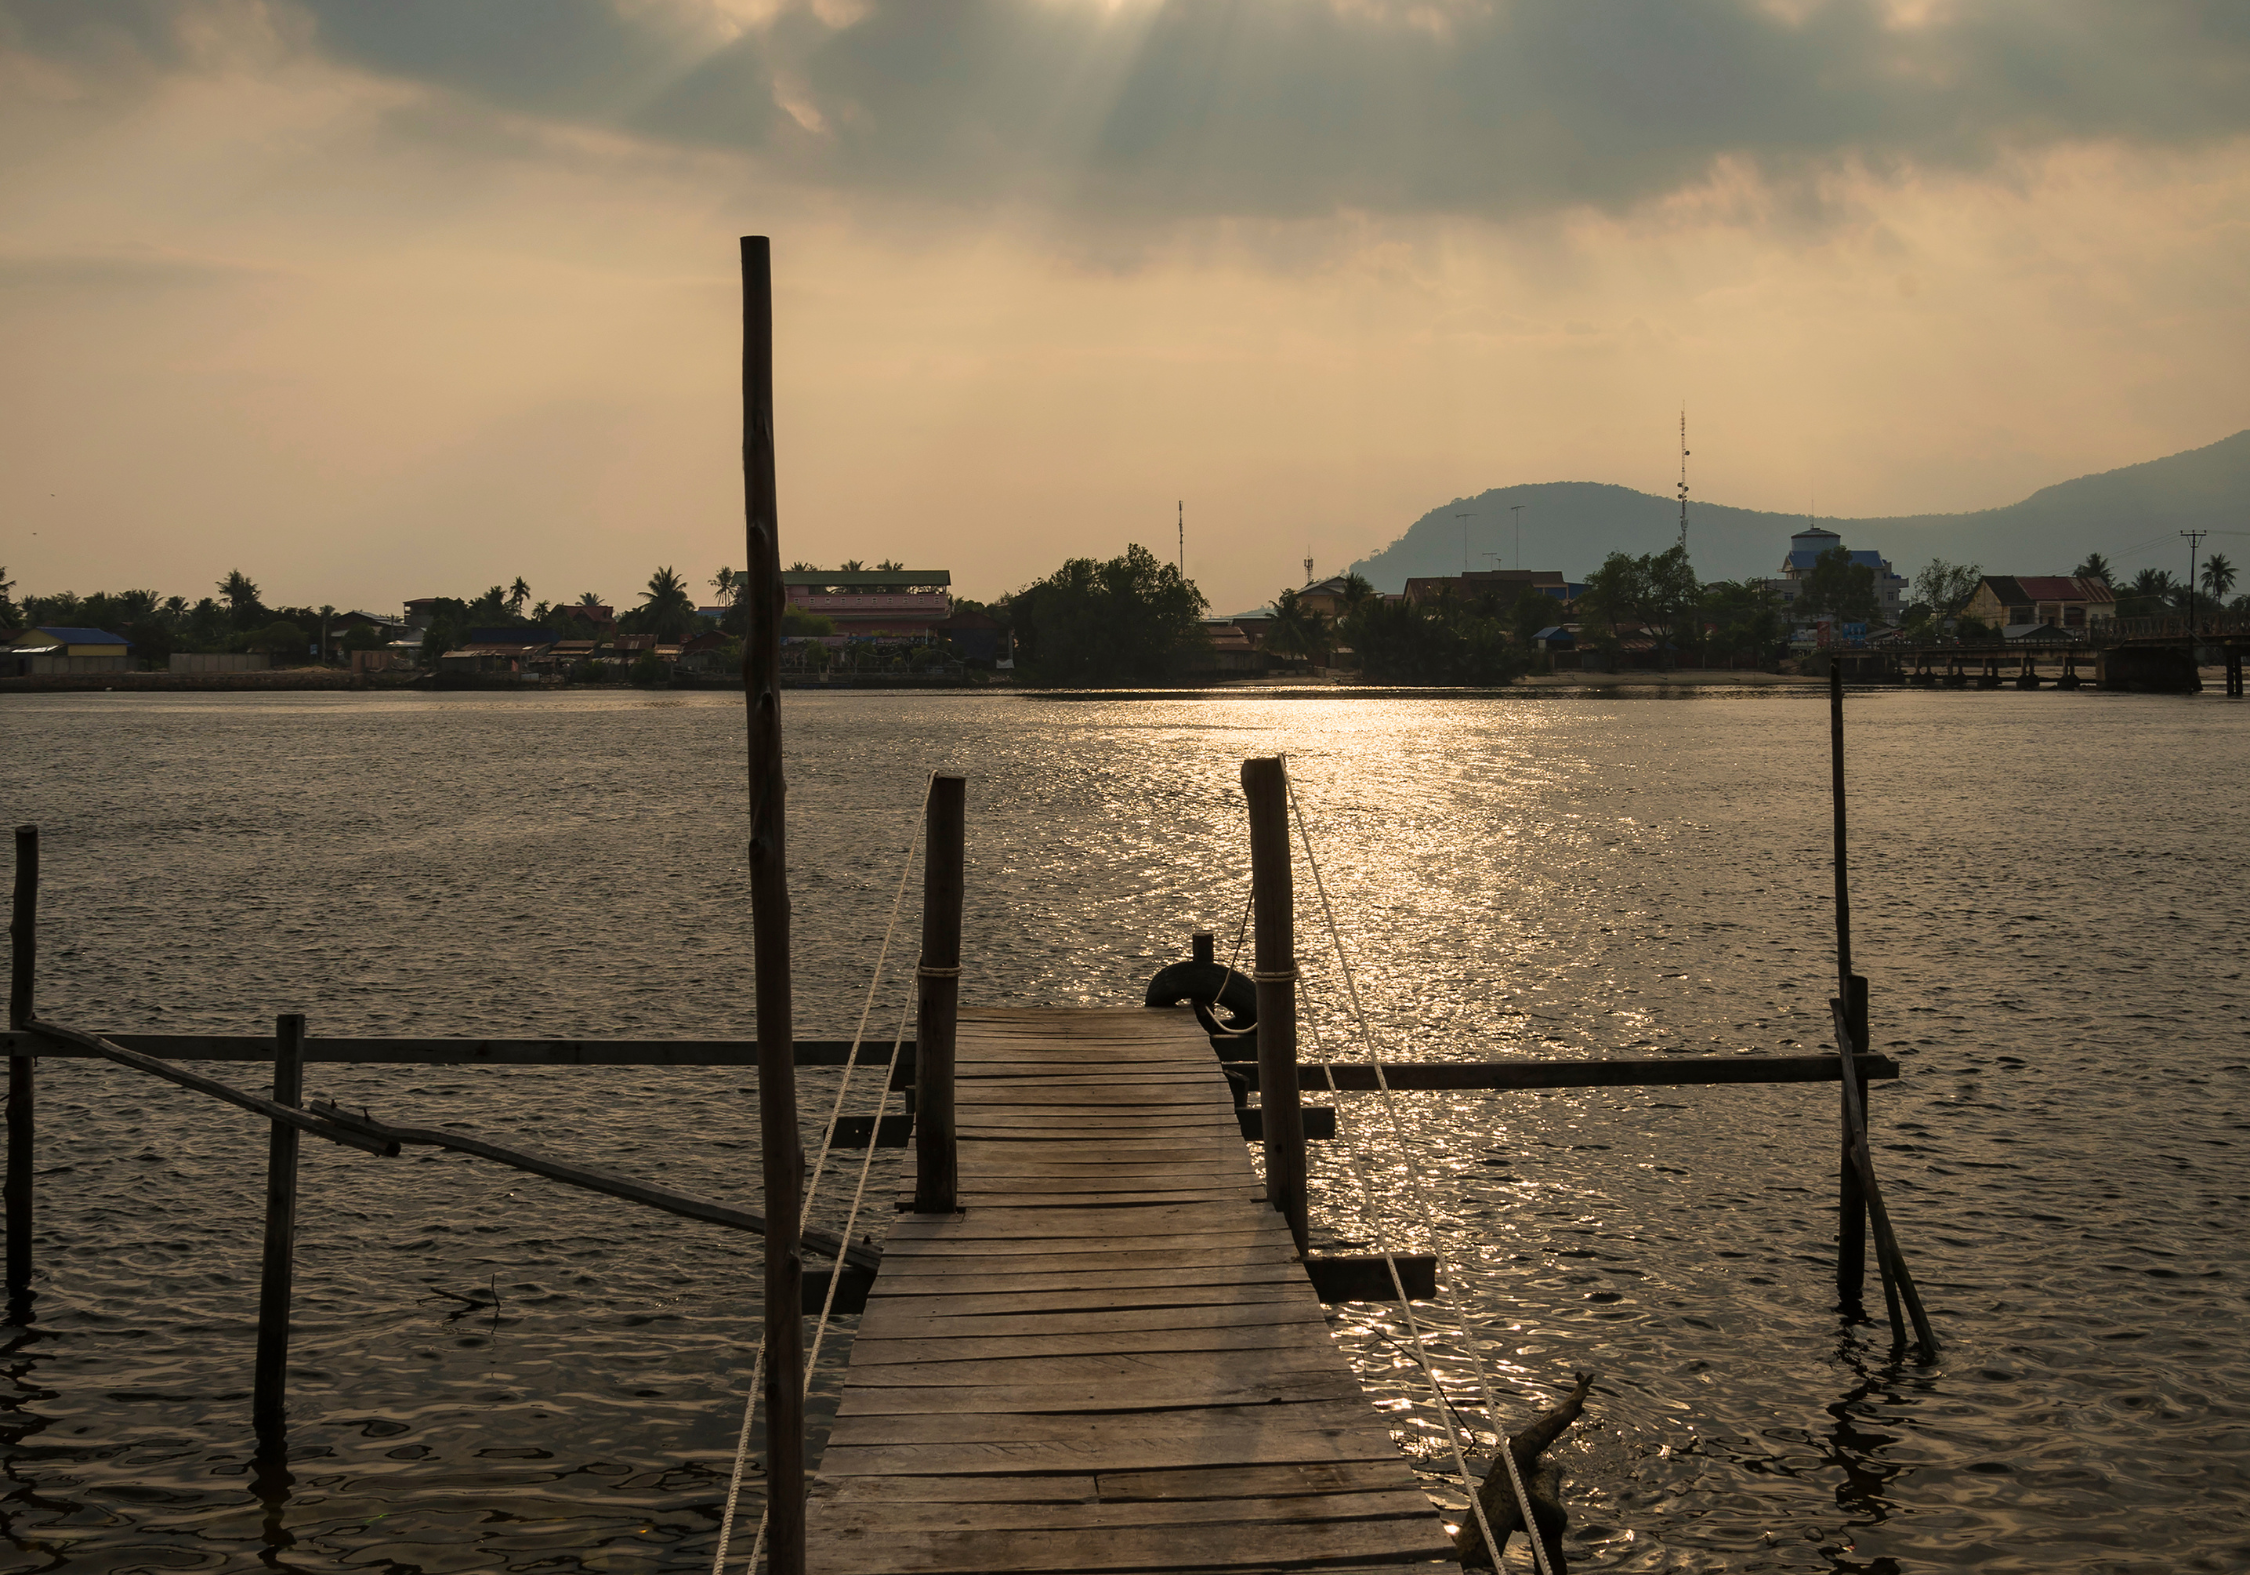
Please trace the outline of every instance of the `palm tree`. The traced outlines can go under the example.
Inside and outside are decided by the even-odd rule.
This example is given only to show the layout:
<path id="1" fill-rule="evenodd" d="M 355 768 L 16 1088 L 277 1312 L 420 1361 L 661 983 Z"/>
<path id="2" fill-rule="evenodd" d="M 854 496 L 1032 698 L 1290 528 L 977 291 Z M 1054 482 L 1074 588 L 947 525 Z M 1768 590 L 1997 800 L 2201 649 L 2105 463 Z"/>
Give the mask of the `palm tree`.
<path id="1" fill-rule="evenodd" d="M 667 565 L 658 569 L 650 578 L 647 589 L 642 594 L 644 606 L 635 610 L 635 621 L 644 632 L 654 633 L 660 640 L 671 641 L 682 639 L 693 630 L 696 618 L 695 608 L 682 578 Z"/>
<path id="2" fill-rule="evenodd" d="M 2213 553 L 2206 562 L 2201 577 L 2203 590 L 2215 601 L 2223 604 L 2237 579 L 2237 572 L 2224 554 Z"/>
<path id="3" fill-rule="evenodd" d="M 577 605 L 589 608 L 600 607 L 604 604 L 599 593 L 591 591 L 584 591 L 580 595 Z"/>
<path id="4" fill-rule="evenodd" d="M 2090 552 L 2072 572 L 2072 577 L 2097 580 L 2107 585 L 2113 579 L 2113 570 L 2106 557 L 2097 552 Z"/>
<path id="5" fill-rule="evenodd" d="M 1302 604 L 1297 589 L 1285 588 L 1275 598 L 1273 617 L 1267 629 L 1265 644 L 1268 649 L 1289 658 L 1308 660 L 1327 648 L 1328 643 L 1325 619 L 1318 610 Z"/>
<path id="6" fill-rule="evenodd" d="M 520 617 L 525 603 L 530 597 L 530 589 L 525 579 L 519 575 L 513 581 L 509 588 L 506 603 L 509 614 L 514 617 Z"/>
<path id="7" fill-rule="evenodd" d="M 731 604 L 747 587 L 747 574 L 738 572 L 729 567 L 721 566 L 709 583 L 718 591 L 721 600 Z"/>
<path id="8" fill-rule="evenodd" d="M 260 600 L 260 588 L 239 570 L 231 570 L 217 586 L 228 606 L 230 619 L 239 630 L 255 628 L 265 611 Z"/>

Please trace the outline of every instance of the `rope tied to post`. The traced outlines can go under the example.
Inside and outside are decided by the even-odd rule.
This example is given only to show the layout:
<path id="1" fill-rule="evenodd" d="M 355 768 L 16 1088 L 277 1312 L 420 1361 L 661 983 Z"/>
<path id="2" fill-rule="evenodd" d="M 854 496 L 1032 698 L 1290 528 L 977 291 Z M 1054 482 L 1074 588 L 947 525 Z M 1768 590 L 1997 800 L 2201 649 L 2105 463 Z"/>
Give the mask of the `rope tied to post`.
<path id="1" fill-rule="evenodd" d="M 1406 1139 L 1405 1124 L 1379 1055 L 1309 833 L 1309 828 L 1283 759 L 1282 785 L 1302 843 L 1345 990 L 1392 1129 L 1393 1140 L 1433 1252 L 1443 1261 L 1442 1244 L 1420 1167 Z M 1473 1517 L 1497 1569 L 1500 1543 L 1489 1520 L 1452 1409 L 1435 1372 L 1420 1325 L 1404 1287 L 1373 1186 L 1355 1144 L 1344 1148 L 1357 1178 L 1407 1326 L 1415 1360 L 1438 1403 L 1438 1410 Z M 1496 1452 L 1507 1474 L 1539 1575 L 1555 1575 L 1534 1515 L 1531 1496 L 1515 1459 L 1484 1363 L 1471 1343 L 1462 1345 L 1499 1443 Z M 1338 1089 L 1313 1012 L 1306 1013 L 1332 1102 Z M 1311 1005 L 1309 988 L 1298 979 L 1298 993 Z M 1339 1111 L 1338 1138 L 1344 1130 Z"/>
<path id="2" fill-rule="evenodd" d="M 846 1098 L 859 1065 L 858 1056 L 898 926 L 906 890 L 920 845 L 923 820 L 918 810 L 910 836 L 888 920 L 841 1079 L 805 1193 L 799 1228 L 810 1220 Z M 714 1575 L 722 1575 L 747 1460 L 757 1401 L 766 1365 L 766 1344 L 762 1335 L 758 1343 L 711 1568 Z M 882 1106 L 886 1104 L 903 1044 L 907 1009 L 903 1005 L 875 1115 L 870 1127 L 842 1237 L 848 1247 L 859 1216 L 882 1126 Z M 846 1265 L 839 1257 L 829 1279 L 802 1377 L 803 1389 L 808 1392 Z M 745 1570 L 754 1570 L 762 1553 L 770 1517 L 770 1505 L 761 1515 Z M 926 808 L 935 773 L 931 773 L 922 807 Z"/>

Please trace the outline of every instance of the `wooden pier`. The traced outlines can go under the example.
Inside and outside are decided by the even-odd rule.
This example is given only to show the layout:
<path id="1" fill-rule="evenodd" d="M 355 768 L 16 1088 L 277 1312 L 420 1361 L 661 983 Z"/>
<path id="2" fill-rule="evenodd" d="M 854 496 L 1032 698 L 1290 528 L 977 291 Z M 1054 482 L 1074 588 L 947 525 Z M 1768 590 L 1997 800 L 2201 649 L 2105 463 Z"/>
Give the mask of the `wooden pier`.
<path id="1" fill-rule="evenodd" d="M 1450 1539 L 1331 1336 L 1288 1225 L 1250 1168 L 1229 1086 L 1191 1013 L 1142 1009 L 979 1012 L 959 1021 L 955 1075 L 959 1213 L 901 1215 L 890 1233 L 849 1360 L 840 1409 L 812 1488 L 807 1567 L 826 1572 L 1257 1570 L 1383 1568 L 1451 1562 Z"/>

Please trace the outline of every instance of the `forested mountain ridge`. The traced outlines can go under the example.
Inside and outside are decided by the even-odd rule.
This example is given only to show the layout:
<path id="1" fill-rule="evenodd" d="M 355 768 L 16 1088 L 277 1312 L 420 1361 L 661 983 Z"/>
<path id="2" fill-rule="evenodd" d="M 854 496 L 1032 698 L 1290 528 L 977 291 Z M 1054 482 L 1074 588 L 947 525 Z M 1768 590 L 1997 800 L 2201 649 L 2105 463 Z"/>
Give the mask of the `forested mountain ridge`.
<path id="1" fill-rule="evenodd" d="M 1879 549 L 1906 576 L 1933 557 L 1980 564 L 1993 573 L 2064 574 L 2090 552 L 2102 552 L 2123 573 L 2152 565 L 2186 573 L 2186 545 L 2176 534 L 2184 528 L 2212 531 L 2204 550 L 2250 555 L 2250 428 L 2212 445 L 2135 465 L 2058 483 L 2003 507 L 1961 513 L 1859 518 L 1820 517 L 1853 547 Z M 1516 567 L 1514 504 L 1522 504 L 1522 568 L 1558 570 L 1580 581 L 1612 550 L 1636 554 L 1659 552 L 1678 539 L 1678 500 L 1601 482 L 1546 482 L 1493 489 L 1432 508 L 1387 547 L 1350 566 L 1384 591 L 1398 591 L 1408 576 L 1458 574 L 1463 566 L 1463 523 L 1454 516 L 1473 511 L 1468 527 L 1469 568 Z M 1803 515 L 1732 507 L 1690 497 L 1688 545 L 1695 567 L 1705 580 L 1777 574 L 1790 534 L 1804 526 Z"/>

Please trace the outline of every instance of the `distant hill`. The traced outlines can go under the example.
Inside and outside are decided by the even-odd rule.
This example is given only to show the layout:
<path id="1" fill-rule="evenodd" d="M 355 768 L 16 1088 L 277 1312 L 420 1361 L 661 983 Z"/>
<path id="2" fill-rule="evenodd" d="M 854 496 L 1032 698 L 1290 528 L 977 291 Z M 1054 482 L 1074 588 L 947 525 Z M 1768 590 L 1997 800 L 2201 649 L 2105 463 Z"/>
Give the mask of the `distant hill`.
<path id="1" fill-rule="evenodd" d="M 1822 516 L 1818 523 L 1841 533 L 1850 547 L 1878 549 L 1909 577 L 1932 557 L 1979 564 L 1993 573 L 2065 574 L 2090 551 L 2101 551 L 2122 571 L 2155 564 L 2185 574 L 2186 551 L 2175 532 L 2198 527 L 2215 533 L 2204 549 L 2250 559 L 2250 429 L 2207 447 L 2050 486 L 2015 504 L 1975 512 L 1853 519 Z M 1470 510 L 1470 567 L 1513 566 L 1515 552 L 1512 504 L 1523 504 L 1522 567 L 1559 570 L 1580 581 L 1612 550 L 1638 554 L 1664 550 L 1678 538 L 1677 499 L 1599 482 L 1556 482 L 1499 488 L 1432 509 L 1383 550 L 1351 566 L 1383 591 L 1400 591 L 1407 576 L 1460 573 L 1463 549 L 1460 513 Z M 1690 498 L 1689 553 L 1704 580 L 1776 574 L 1790 534 L 1805 523 L 1802 515 L 1736 508 Z"/>

